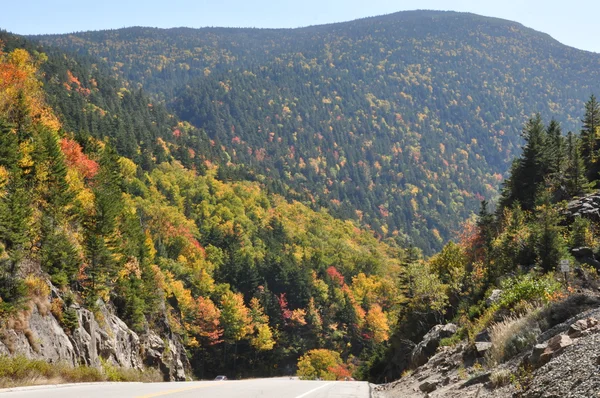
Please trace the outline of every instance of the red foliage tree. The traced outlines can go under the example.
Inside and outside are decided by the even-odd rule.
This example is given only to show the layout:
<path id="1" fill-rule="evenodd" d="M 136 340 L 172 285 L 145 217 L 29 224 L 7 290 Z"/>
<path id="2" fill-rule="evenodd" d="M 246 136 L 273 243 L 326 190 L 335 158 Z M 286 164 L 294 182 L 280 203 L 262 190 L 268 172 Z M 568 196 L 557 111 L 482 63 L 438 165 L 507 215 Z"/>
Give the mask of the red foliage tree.
<path id="1" fill-rule="evenodd" d="M 84 178 L 89 180 L 94 178 L 99 169 L 99 164 L 93 160 L 89 159 L 89 157 L 83 153 L 81 146 L 75 141 L 67 138 L 63 138 L 60 143 L 62 151 L 65 156 L 67 164 L 70 168 L 73 168 L 79 172 Z"/>

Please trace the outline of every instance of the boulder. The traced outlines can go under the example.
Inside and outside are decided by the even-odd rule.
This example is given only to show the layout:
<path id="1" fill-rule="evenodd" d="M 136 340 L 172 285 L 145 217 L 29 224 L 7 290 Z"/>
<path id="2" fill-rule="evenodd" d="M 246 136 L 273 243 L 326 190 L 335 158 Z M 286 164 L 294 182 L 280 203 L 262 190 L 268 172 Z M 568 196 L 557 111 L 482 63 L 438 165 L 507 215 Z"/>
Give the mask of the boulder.
<path id="1" fill-rule="evenodd" d="M 536 367 L 542 366 L 548 362 L 554 357 L 561 354 L 565 348 L 573 344 L 572 339 L 567 335 L 563 334 L 559 334 L 550 339 L 547 344 L 539 344 L 535 346 L 530 359 L 530 363 Z"/>
<path id="2" fill-rule="evenodd" d="M 529 355 L 528 360 L 529 364 L 535 367 L 539 367 L 544 365 L 545 363 L 542 362 L 541 359 L 542 354 L 547 350 L 548 344 L 546 343 L 541 343 L 543 344 L 539 344 L 535 345 L 530 356 Z M 545 357 L 544 359 L 550 359 L 546 357 Z"/>
<path id="3" fill-rule="evenodd" d="M 555 355 L 560 353 L 567 347 L 573 344 L 572 339 L 568 336 L 563 334 L 559 334 L 548 341 L 548 346 L 546 350 L 551 350 Z"/>
<path id="4" fill-rule="evenodd" d="M 420 343 L 412 350 L 411 357 L 411 367 L 415 368 L 427 363 L 428 359 L 435 354 L 441 339 L 454 335 L 457 331 L 457 326 L 453 324 L 448 324 L 444 325 L 436 325 L 425 335 Z"/>
<path id="5" fill-rule="evenodd" d="M 572 255 L 577 259 L 584 258 L 593 258 L 594 256 L 593 250 L 589 247 L 580 247 L 576 248 L 573 248 L 571 251 Z"/>
<path id="6" fill-rule="evenodd" d="M 490 342 L 475 342 L 475 346 L 476 354 L 478 358 L 484 358 L 488 350 L 492 347 L 492 343 Z"/>
<path id="7" fill-rule="evenodd" d="M 587 320 L 583 319 L 581 319 L 570 325 L 568 330 L 567 333 L 569 337 L 573 338 L 577 338 L 582 336 L 583 332 L 589 328 Z"/>
<path id="8" fill-rule="evenodd" d="M 490 332 L 486 329 L 484 329 L 484 330 L 478 333 L 475 337 L 474 341 L 477 342 L 490 342 L 491 340 L 489 333 Z"/>
<path id="9" fill-rule="evenodd" d="M 585 336 L 598 331 L 598 321 L 595 317 L 590 317 L 586 319 L 581 319 L 570 325 L 568 330 L 567 335 L 572 338 L 577 338 Z"/>
<path id="10" fill-rule="evenodd" d="M 437 384 L 440 382 L 436 380 L 431 380 L 433 381 L 426 381 L 423 383 L 419 385 L 419 390 L 423 392 L 424 393 L 429 393 L 435 391 L 437 388 Z"/>

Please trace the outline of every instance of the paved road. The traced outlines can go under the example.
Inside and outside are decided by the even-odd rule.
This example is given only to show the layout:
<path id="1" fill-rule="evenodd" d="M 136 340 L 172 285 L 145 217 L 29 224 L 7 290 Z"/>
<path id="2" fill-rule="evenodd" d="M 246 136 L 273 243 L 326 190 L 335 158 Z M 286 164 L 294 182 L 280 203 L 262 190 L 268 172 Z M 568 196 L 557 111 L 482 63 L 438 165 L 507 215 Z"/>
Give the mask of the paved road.
<path id="1" fill-rule="evenodd" d="M 370 392 L 367 382 L 345 382 L 305 381 L 285 379 L 253 379 L 255 380 L 212 382 L 214 381 L 196 382 L 166 383 L 106 383 L 74 385 L 43 388 L 39 387 L 19 391 L 5 392 L 0 391 L 0 398 L 125 398 L 152 398 L 156 397 L 173 398 L 207 398 L 212 397 L 225 398 L 369 398 Z"/>

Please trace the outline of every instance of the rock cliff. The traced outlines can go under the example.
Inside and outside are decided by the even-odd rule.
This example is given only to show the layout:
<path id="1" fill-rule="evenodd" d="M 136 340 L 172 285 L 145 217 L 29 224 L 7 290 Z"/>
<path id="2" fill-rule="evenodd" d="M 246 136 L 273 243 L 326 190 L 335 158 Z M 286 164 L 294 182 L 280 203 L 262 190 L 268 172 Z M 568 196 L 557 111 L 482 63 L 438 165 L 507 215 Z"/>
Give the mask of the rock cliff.
<path id="1" fill-rule="evenodd" d="M 7 322 L 0 335 L 0 354 L 11 355 L 22 355 L 34 359 L 43 359 L 51 363 L 64 362 L 74 366 L 85 365 L 99 368 L 104 362 L 118 367 L 141 370 L 147 367 L 160 369 L 166 381 L 178 381 L 185 380 L 189 374 L 190 365 L 184 348 L 177 336 L 167 331 L 161 335 L 150 329 L 139 335 L 132 330 L 102 301 L 98 301 L 96 315 L 91 311 L 76 304 L 72 304 L 69 309 L 77 315 L 75 325 L 70 329 L 64 327 L 49 309 L 49 297 L 48 300 L 34 300 L 29 305 L 29 309 Z M 52 294 L 55 299 L 59 294 L 53 287 Z"/>

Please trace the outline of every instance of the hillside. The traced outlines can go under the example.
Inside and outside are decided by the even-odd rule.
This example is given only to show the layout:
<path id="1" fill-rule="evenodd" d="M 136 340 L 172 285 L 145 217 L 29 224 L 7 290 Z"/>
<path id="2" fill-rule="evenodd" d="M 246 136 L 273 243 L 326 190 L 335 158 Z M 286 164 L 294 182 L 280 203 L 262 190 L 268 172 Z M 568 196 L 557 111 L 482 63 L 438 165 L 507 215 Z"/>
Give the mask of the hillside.
<path id="1" fill-rule="evenodd" d="M 336 350 L 346 362 L 335 371 L 346 375 L 352 359 L 369 354 L 376 345 L 387 339 L 402 297 L 396 284 L 405 252 L 399 247 L 376 240 L 368 230 L 265 191 L 258 182 L 223 180 L 219 165 L 221 153 L 201 131 L 169 114 L 162 105 L 153 102 L 142 90 L 130 90 L 87 57 L 70 56 L 55 49 L 46 49 L 2 32 L 0 58 L 0 353 L 100 367 L 114 376 L 113 366 L 142 368 L 140 354 L 146 355 L 143 365 L 158 368 L 165 378 L 184 379 L 183 366 L 189 363 L 196 377 L 210 377 L 225 372 L 234 376 L 291 374 L 299 357 L 312 349 Z M 51 358 L 46 355 L 53 337 L 36 335 L 40 329 L 59 331 L 63 350 Z M 16 381 L 2 372 L 0 383 Z M 85 348 L 95 338 L 99 347 Z M 127 341 L 127 352 L 120 350 Z"/>
<path id="2" fill-rule="evenodd" d="M 202 129 L 225 150 L 229 167 L 250 176 L 256 172 L 269 189 L 302 201 L 314 208 L 325 207 L 336 216 L 359 220 L 381 236 L 396 236 L 400 242 L 410 241 L 430 254 L 441 246 L 475 210 L 480 200 L 493 198 L 513 156 L 519 151 L 521 126 L 536 111 L 546 119 L 555 118 L 568 130 L 578 131 L 584 101 L 599 88 L 600 55 L 568 48 L 546 35 L 509 21 L 453 12 L 413 11 L 337 24 L 287 30 L 232 29 L 220 28 L 159 30 L 150 27 L 35 37 L 42 42 L 106 60 L 114 74 L 128 80 L 131 87 L 143 87 L 183 119 Z"/>

